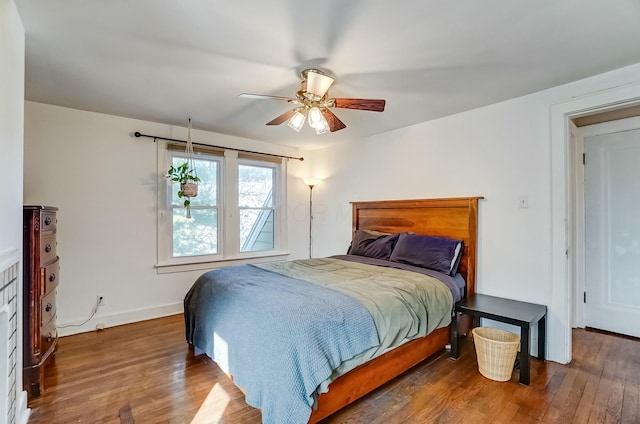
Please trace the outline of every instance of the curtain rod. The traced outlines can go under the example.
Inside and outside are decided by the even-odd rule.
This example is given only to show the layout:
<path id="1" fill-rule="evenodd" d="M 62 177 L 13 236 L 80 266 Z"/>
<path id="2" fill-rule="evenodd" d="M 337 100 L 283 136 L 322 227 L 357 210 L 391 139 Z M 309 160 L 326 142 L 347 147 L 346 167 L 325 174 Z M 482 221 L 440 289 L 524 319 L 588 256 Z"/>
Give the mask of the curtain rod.
<path id="1" fill-rule="evenodd" d="M 277 157 L 289 159 L 294 159 L 302 161 L 305 159 L 302 157 L 295 157 L 275 154 L 260 152 L 220 146 L 211 145 L 202 143 L 192 142 L 192 144 L 200 146 L 217 148 L 236 151 L 246 153 L 256 154 Z M 158 140 L 163 140 L 184 143 L 188 141 L 176 139 L 150 135 L 139 133 L 141 132 L 134 132 L 134 136 L 138 138 L 141 137 L 153 138 L 155 143 L 157 139 Z"/>

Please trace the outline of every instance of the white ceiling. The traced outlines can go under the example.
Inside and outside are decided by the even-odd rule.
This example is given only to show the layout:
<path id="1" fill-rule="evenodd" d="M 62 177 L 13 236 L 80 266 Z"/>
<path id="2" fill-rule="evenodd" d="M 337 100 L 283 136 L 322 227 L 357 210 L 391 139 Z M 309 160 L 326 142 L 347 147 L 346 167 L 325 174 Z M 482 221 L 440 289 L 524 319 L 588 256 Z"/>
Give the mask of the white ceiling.
<path id="1" fill-rule="evenodd" d="M 26 30 L 26 98 L 33 101 L 182 126 L 191 118 L 194 128 L 270 142 L 313 148 L 392 130 L 504 100 L 640 62 L 640 0 L 418 0 L 408 1 L 372 0 L 231 0 L 15 0 Z M 337 79 L 330 90 L 331 97 L 381 98 L 387 101 L 385 113 L 339 109 L 333 111 L 348 127 L 340 132 L 316 136 L 307 126 L 298 134 L 284 125 L 267 127 L 263 124 L 290 108 L 286 102 L 237 98 L 243 92 L 293 97 L 298 87 L 300 70 L 311 67 L 326 70 Z"/>

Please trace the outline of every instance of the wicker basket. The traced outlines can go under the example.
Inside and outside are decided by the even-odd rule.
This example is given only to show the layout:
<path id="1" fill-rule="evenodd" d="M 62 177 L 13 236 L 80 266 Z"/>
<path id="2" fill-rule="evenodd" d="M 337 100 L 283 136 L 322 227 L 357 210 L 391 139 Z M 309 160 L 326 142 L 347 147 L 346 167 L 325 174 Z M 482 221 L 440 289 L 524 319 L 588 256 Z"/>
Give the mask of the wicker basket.
<path id="1" fill-rule="evenodd" d="M 520 337 L 513 333 L 501 329 L 488 327 L 477 327 L 472 330 L 479 371 L 483 376 L 496 381 L 507 381 L 511 379 L 515 361 L 520 343 Z"/>

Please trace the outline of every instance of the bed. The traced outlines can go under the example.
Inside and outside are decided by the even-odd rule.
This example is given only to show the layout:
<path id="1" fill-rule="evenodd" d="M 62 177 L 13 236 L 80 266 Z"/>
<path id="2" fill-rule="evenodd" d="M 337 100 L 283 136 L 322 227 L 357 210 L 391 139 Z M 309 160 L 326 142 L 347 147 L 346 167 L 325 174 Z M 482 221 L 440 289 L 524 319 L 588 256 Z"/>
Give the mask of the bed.
<path id="1" fill-rule="evenodd" d="M 356 202 L 352 203 L 353 244 L 365 233 L 379 235 L 379 239 L 395 238 L 394 246 L 420 239 L 420 234 L 462 241 L 464 248 L 455 261 L 457 272 L 466 284 L 457 288 L 452 284 L 431 283 L 432 278 L 381 264 L 348 263 L 355 255 L 313 259 L 268 266 L 244 268 L 234 267 L 212 271 L 199 278 L 185 298 L 185 323 L 188 342 L 214 359 L 245 392 L 247 403 L 263 408 L 263 422 L 317 422 L 356 400 L 444 348 L 450 341 L 451 303 L 447 304 L 444 318 L 428 316 L 412 326 L 411 336 L 384 347 L 380 330 L 373 337 L 371 327 L 380 329 L 382 320 L 395 321 L 382 313 L 375 315 L 376 305 L 366 303 L 368 293 L 354 293 L 349 285 L 342 286 L 343 276 L 372 271 L 390 280 L 411 274 L 409 280 L 416 279 L 420 291 L 415 297 L 422 299 L 431 296 L 422 293 L 422 286 L 430 285 L 439 293 L 436 297 L 451 297 L 448 303 L 475 292 L 475 280 L 478 197 L 465 198 Z M 262 400 L 270 397 L 285 403 L 289 393 L 307 399 L 310 388 L 317 384 L 316 377 L 324 379 L 332 369 L 332 375 L 313 389 L 313 411 L 294 415 L 281 415 L 284 409 L 300 409 L 296 407 L 278 407 Z M 277 317 L 276 321 L 267 324 L 264 318 L 277 314 L 279 310 L 290 306 L 305 318 L 287 322 L 288 317 Z M 321 330 L 312 327 L 317 306 L 332 308 Z M 302 337 L 293 348 L 287 346 L 288 336 L 301 332 Z M 270 363 L 292 351 L 294 358 L 276 366 Z M 243 346 L 235 340 L 250 332 L 252 344 Z M 458 319 L 459 332 L 464 333 L 471 324 L 467 321 Z M 319 273 L 335 268 L 337 272 L 326 277 Z M 290 382 L 287 378 L 289 368 L 298 380 Z M 226 305 L 243 305 L 228 313 Z M 254 306 L 252 299 L 263 299 L 261 306 Z M 298 300 L 286 296 L 297 296 L 307 303 L 297 305 Z M 222 277 L 229 279 L 227 283 L 211 282 Z M 419 315 L 417 307 L 404 315 Z M 287 371 L 280 380 L 277 367 Z M 266 287 L 274 287 L 276 292 L 265 292 Z M 329 284 L 333 291 L 318 288 Z M 218 299 L 216 306 L 207 296 Z M 407 292 L 402 280 L 401 293 Z M 403 303 L 414 304 L 412 299 Z"/>

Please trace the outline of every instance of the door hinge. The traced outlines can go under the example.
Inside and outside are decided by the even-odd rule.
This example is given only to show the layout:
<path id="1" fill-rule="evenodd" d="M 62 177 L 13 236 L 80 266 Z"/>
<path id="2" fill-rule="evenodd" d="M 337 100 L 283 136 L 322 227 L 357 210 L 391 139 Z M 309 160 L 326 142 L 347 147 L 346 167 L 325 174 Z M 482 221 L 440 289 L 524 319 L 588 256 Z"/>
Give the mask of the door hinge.
<path id="1" fill-rule="evenodd" d="M 586 153 L 583 153 L 582 157 L 583 161 L 583 165 L 586 165 Z"/>
<path id="2" fill-rule="evenodd" d="M 587 301 L 586 291 L 584 292 L 583 293 L 583 303 L 586 303 Z"/>

